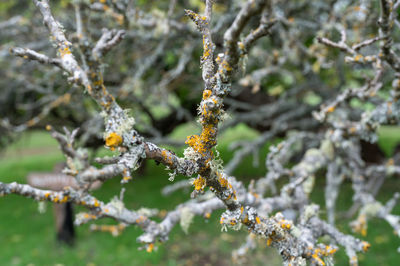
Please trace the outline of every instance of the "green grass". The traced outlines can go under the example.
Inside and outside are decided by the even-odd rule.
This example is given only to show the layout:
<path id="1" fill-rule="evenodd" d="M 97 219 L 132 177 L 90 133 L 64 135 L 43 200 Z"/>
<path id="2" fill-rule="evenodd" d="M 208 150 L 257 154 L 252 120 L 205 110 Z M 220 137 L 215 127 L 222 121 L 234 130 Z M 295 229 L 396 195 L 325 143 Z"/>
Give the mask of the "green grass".
<path id="1" fill-rule="evenodd" d="M 379 137 L 379 141 L 378 142 L 381 148 L 385 153 L 388 156 L 392 155 L 396 147 L 400 142 L 400 132 L 399 127 L 391 126 L 381 126 L 378 132 Z"/>
<path id="2" fill-rule="evenodd" d="M 56 244 L 51 204 L 47 204 L 47 212 L 41 215 L 37 210 L 38 204 L 30 199 L 14 195 L 0 198 L 0 265 L 27 265 L 31 263 L 35 265 L 173 265 L 231 265 L 231 251 L 239 246 L 247 234 L 246 230 L 221 233 L 219 223 L 220 212 L 215 212 L 209 220 L 196 216 L 187 236 L 178 225 L 174 228 L 168 241 L 157 245 L 157 251 L 150 253 L 138 250 L 139 245 L 135 240 L 141 233 L 140 229 L 129 226 L 122 235 L 113 238 L 109 233 L 89 232 L 89 226 L 85 225 L 77 228 L 77 244 L 72 248 Z M 35 133 L 24 137 L 7 151 L 0 160 L 0 182 L 25 182 L 25 176 L 32 171 L 51 171 L 54 164 L 63 160 L 62 154 L 58 151 L 57 144 L 45 133 Z M 189 199 L 189 192 L 179 191 L 165 198 L 159 192 L 165 185 L 170 184 L 163 166 L 157 166 L 152 162 L 148 162 L 144 175 L 134 176 L 134 181 L 126 185 L 125 203 L 128 208 L 135 209 L 142 207 L 156 208 L 169 210 L 178 204 Z M 370 252 L 362 255 L 360 265 L 398 265 L 398 255 L 395 251 L 400 244 L 399 238 L 393 235 L 392 230 L 385 222 L 375 219 L 369 225 L 367 239 L 372 245 Z M 226 132 L 222 137 L 218 148 L 224 160 L 229 160 L 233 153 L 226 147 L 234 139 L 247 139 L 256 137 L 257 133 L 246 129 L 244 125 L 239 126 Z M 270 265 L 281 265 L 281 261 L 275 250 L 267 247 L 261 239 L 259 247 L 248 255 L 247 265 L 265 265 L 265 260 Z M 260 153 L 260 169 L 252 168 L 252 158 L 247 158 L 235 173 L 246 183 L 265 174 L 264 160 L 269 146 L 265 145 Z M 94 193 L 99 199 L 107 201 L 119 193 L 121 186 L 117 177 L 105 183 L 102 188 Z M 388 133 L 382 130 L 380 143 L 387 154 L 399 138 L 395 130 L 389 129 Z M 351 203 L 352 192 L 350 184 L 345 183 L 338 199 L 338 210 L 345 210 Z M 384 186 L 378 198 L 385 201 L 399 188 L 399 180 L 391 178 Z M 312 195 L 313 200 L 324 206 L 324 179 L 317 180 L 315 189 Z M 192 125 L 187 125 L 174 132 L 175 138 L 198 133 L 198 128 Z M 336 257 L 338 265 L 347 265 L 347 259 L 341 249 Z M 345 232 L 350 233 L 348 222 L 338 219 L 338 226 Z M 97 223 L 111 224 L 115 222 L 109 219 Z M 399 206 L 395 211 L 400 214 Z M 76 212 L 83 209 L 76 207 Z M 184 177 L 178 176 L 176 181 Z M 177 150 L 178 155 L 183 150 Z"/>

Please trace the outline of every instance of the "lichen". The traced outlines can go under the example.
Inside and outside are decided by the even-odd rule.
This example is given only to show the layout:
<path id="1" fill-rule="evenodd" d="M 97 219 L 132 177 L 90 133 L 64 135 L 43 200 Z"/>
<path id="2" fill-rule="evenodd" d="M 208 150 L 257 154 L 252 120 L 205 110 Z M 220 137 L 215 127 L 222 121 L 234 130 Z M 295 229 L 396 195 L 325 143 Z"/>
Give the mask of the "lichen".
<path id="1" fill-rule="evenodd" d="M 113 150 L 117 147 L 121 145 L 123 140 L 121 136 L 114 132 L 112 132 L 106 137 L 105 141 L 105 145 L 109 147 L 112 151 Z"/>

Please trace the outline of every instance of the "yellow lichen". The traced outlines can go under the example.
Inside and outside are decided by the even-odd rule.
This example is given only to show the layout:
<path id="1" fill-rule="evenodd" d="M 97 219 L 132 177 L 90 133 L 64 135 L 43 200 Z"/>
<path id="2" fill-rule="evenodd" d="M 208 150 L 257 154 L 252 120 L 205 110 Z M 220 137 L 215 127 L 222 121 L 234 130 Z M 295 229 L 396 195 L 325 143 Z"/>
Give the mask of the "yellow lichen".
<path id="1" fill-rule="evenodd" d="M 130 176 L 124 176 L 123 179 L 123 181 L 129 181 L 133 178 Z"/>
<path id="2" fill-rule="evenodd" d="M 147 219 L 143 216 L 139 216 L 138 220 L 137 218 L 135 222 L 138 224 L 139 224 L 146 220 Z"/>
<path id="3" fill-rule="evenodd" d="M 281 220 L 280 222 L 280 226 L 284 229 L 290 229 L 291 227 L 291 226 L 290 222 L 285 220 Z"/>
<path id="4" fill-rule="evenodd" d="M 164 160 L 168 165 L 172 165 L 173 164 L 173 160 L 169 153 L 165 150 L 162 150 L 161 154 Z"/>
<path id="5" fill-rule="evenodd" d="M 246 225 L 249 224 L 249 221 L 247 213 L 246 215 L 242 222 L 244 222 L 242 223 Z"/>
<path id="6" fill-rule="evenodd" d="M 358 54 L 354 57 L 354 61 L 358 62 L 358 61 L 362 60 L 363 56 L 359 54 Z"/>
<path id="7" fill-rule="evenodd" d="M 361 214 L 358 218 L 356 223 L 353 229 L 354 229 L 354 231 L 359 233 L 363 236 L 366 236 L 367 234 L 367 222 L 365 214 Z"/>
<path id="8" fill-rule="evenodd" d="M 206 184 L 206 183 L 205 179 L 201 176 L 200 176 L 194 180 L 193 185 L 195 186 L 195 190 L 198 191 L 202 190 Z"/>
<path id="9" fill-rule="evenodd" d="M 335 106 L 329 106 L 331 107 L 327 108 L 327 113 L 331 113 L 335 110 Z"/>
<path id="10" fill-rule="evenodd" d="M 154 244 L 152 243 L 148 245 L 146 250 L 149 254 L 150 253 L 152 252 L 154 248 Z"/>
<path id="11" fill-rule="evenodd" d="M 106 140 L 106 146 L 110 147 L 111 150 L 113 150 L 121 144 L 123 140 L 121 136 L 114 132 L 112 132 L 107 136 L 105 142 Z"/>
<path id="12" fill-rule="evenodd" d="M 312 256 L 314 259 L 315 260 L 319 263 L 319 264 L 324 266 L 325 265 L 324 261 L 320 258 L 319 257 L 315 252 Z"/>
<path id="13" fill-rule="evenodd" d="M 64 196 L 62 200 L 60 200 L 60 203 L 64 203 L 68 201 L 69 197 L 68 196 Z"/>
<path id="14" fill-rule="evenodd" d="M 211 90 L 204 90 L 203 94 L 203 98 L 204 100 L 208 99 L 211 95 L 212 91 L 211 93 Z"/>
<path id="15" fill-rule="evenodd" d="M 362 241 L 362 246 L 363 244 L 362 248 L 364 252 L 368 251 L 368 250 L 370 247 L 371 246 L 370 243 L 366 242 L 367 241 Z"/>
<path id="16" fill-rule="evenodd" d="M 67 46 L 63 48 L 60 48 L 59 50 L 60 56 L 61 58 L 68 54 L 71 54 L 71 51 L 70 51 L 68 46 Z"/>
<path id="17" fill-rule="evenodd" d="M 223 187 L 227 187 L 228 185 L 228 180 L 227 179 L 223 177 L 219 177 L 219 180 L 218 180 L 221 186 Z"/>
<path id="18" fill-rule="evenodd" d="M 332 247 L 328 245 L 327 247 L 326 245 L 326 252 L 329 256 L 330 255 L 334 254 L 337 250 L 338 249 L 332 248 Z"/>
<path id="19" fill-rule="evenodd" d="M 233 69 L 226 60 L 227 59 L 224 59 L 221 64 L 220 73 L 222 74 L 226 72 L 231 72 Z"/>
<path id="20" fill-rule="evenodd" d="M 94 81 L 93 80 L 93 84 L 95 87 L 99 87 L 102 86 L 104 82 L 102 78 L 99 79 Z"/>

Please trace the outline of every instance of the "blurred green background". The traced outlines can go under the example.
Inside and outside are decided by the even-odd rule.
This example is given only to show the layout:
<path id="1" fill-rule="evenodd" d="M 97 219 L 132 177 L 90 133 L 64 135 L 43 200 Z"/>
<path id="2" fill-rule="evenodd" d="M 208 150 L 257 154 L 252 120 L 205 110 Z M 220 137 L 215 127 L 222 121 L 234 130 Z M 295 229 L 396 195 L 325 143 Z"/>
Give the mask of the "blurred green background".
<path id="1" fill-rule="evenodd" d="M 141 232 L 139 228 L 129 227 L 120 236 L 114 237 L 108 233 L 89 231 L 89 224 L 77 228 L 77 240 L 74 247 L 59 245 L 55 240 L 55 229 L 51 206 L 48 202 L 46 214 L 38 213 L 38 203 L 20 196 L 11 195 L 0 198 L 0 265 L 232 265 L 231 251 L 239 247 L 247 234 L 247 230 L 222 232 L 219 223 L 219 216 L 221 211 L 213 213 L 209 220 L 196 216 L 187 236 L 177 224 L 166 243 L 158 243 L 154 252 L 148 253 L 144 250 L 137 250 L 141 246 L 135 241 Z M 4 152 L 0 160 L 0 181 L 5 182 L 15 181 L 25 183 L 25 176 L 32 171 L 52 171 L 54 164 L 63 160 L 57 144 L 46 132 L 32 132 L 24 135 Z M 171 182 L 163 166 L 157 166 L 152 162 L 147 162 L 144 174 L 135 176 L 133 181 L 126 185 L 125 203 L 128 208 L 136 209 L 143 207 L 171 210 L 178 204 L 190 199 L 190 191 L 178 191 L 167 197 L 161 195 L 160 190 Z M 400 241 L 388 224 L 375 218 L 369 223 L 367 237 L 357 236 L 372 243 L 370 251 L 359 256 L 361 265 L 399 265 L 400 257 L 396 250 L 400 245 Z M 234 139 L 251 139 L 256 137 L 257 133 L 243 125 L 239 125 L 224 133 L 220 138 L 218 148 L 224 160 L 229 160 L 232 154 L 227 145 Z M 269 265 L 281 265 L 281 260 L 274 248 L 268 248 L 261 239 L 257 249 L 249 252 L 246 265 L 264 265 L 267 260 Z M 253 158 L 247 158 L 234 174 L 246 183 L 265 174 L 264 161 L 269 145 L 265 145 L 260 153 L 260 169 L 251 168 Z M 393 149 L 400 139 L 400 130 L 396 128 L 382 127 L 380 135 L 380 145 L 389 158 Z M 99 198 L 106 201 L 119 194 L 120 188 L 119 177 L 106 182 L 101 189 L 93 193 Z M 352 192 L 350 183 L 345 183 L 338 198 L 338 211 L 345 210 L 351 205 Z M 398 178 L 389 178 L 378 196 L 379 200 L 387 201 L 398 189 Z M 324 206 L 324 178 L 319 178 L 312 196 L 313 200 Z M 178 127 L 171 136 L 180 139 L 189 132 L 196 132 L 197 128 L 191 124 Z M 348 261 L 342 249 L 335 256 L 337 265 L 348 265 Z M 338 227 L 344 232 L 350 233 L 349 220 L 338 219 Z M 99 224 L 114 224 L 115 222 L 110 219 L 95 222 Z M 181 154 L 183 149 L 175 149 L 176 153 Z M 394 212 L 400 215 L 400 210 L 398 206 Z M 81 207 L 75 207 L 75 213 L 81 210 Z M 180 180 L 184 177 L 178 176 L 175 180 Z M 326 215 L 322 211 L 321 216 Z"/>

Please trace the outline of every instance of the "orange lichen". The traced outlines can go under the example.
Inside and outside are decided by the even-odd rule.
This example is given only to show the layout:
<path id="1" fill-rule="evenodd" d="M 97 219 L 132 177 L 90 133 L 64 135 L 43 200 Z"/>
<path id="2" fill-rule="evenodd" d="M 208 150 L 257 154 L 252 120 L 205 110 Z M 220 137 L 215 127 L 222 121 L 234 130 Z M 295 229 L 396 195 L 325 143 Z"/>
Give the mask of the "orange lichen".
<path id="1" fill-rule="evenodd" d="M 106 140 L 106 146 L 110 147 L 111 150 L 113 150 L 121 144 L 123 140 L 121 136 L 114 132 L 112 132 L 107 136 L 105 142 Z"/>
<path id="2" fill-rule="evenodd" d="M 104 82 L 102 78 L 99 79 L 95 81 L 93 81 L 93 85 L 96 87 L 98 87 L 102 86 Z"/>
<path id="3" fill-rule="evenodd" d="M 334 254 L 337 250 L 338 249 L 332 248 L 332 247 L 328 245 L 327 247 L 326 245 L 326 252 L 329 256 L 330 255 Z"/>
<path id="4" fill-rule="evenodd" d="M 68 196 L 64 196 L 62 200 L 60 200 L 60 203 L 64 203 L 68 201 L 69 197 Z"/>
<path id="5" fill-rule="evenodd" d="M 280 222 L 280 226 L 284 229 L 290 229 L 291 227 L 291 226 L 290 222 L 285 220 L 281 220 Z"/>
<path id="6" fill-rule="evenodd" d="M 150 253 L 152 252 L 154 248 L 154 244 L 152 243 L 148 245 L 146 250 L 149 254 Z"/>
<path id="7" fill-rule="evenodd" d="M 60 56 L 61 58 L 68 54 L 71 54 L 71 50 L 70 52 L 68 45 L 67 47 L 61 48 L 59 50 Z"/>
<path id="8" fill-rule="evenodd" d="M 197 135 L 190 135 L 192 136 L 188 136 L 185 142 L 187 144 L 191 147 L 196 151 L 199 151 L 200 141 L 200 137 Z"/>
<path id="9" fill-rule="evenodd" d="M 206 58 L 210 56 L 211 52 L 211 50 L 209 44 L 208 45 L 207 40 L 206 42 L 203 36 L 203 60 L 204 60 L 208 59 Z"/>
<path id="10" fill-rule="evenodd" d="M 261 221 L 259 217 L 257 215 L 256 219 L 256 223 L 259 224 L 261 223 Z"/>
<path id="11" fill-rule="evenodd" d="M 326 112 L 327 110 L 327 113 L 330 113 L 334 111 L 335 110 L 335 106 L 329 106 L 331 107 L 327 108 Z"/>
<path id="12" fill-rule="evenodd" d="M 267 241 L 267 246 L 270 246 L 272 242 L 272 238 L 268 238 Z"/>
<path id="13" fill-rule="evenodd" d="M 123 179 L 123 181 L 127 181 L 126 182 L 131 180 L 133 178 L 130 176 L 124 176 Z"/>
<path id="14" fill-rule="evenodd" d="M 371 246 L 370 243 L 366 242 L 367 241 L 362 241 L 362 248 L 364 252 L 368 251 L 368 250 L 370 247 Z"/>
<path id="15" fill-rule="evenodd" d="M 212 146 L 216 144 L 216 142 L 214 139 L 215 130 L 214 130 L 212 125 L 207 125 L 203 127 L 203 130 L 200 136 L 198 135 L 194 135 L 188 136 L 185 142 L 187 144 L 191 147 L 197 152 L 204 156 L 205 156 L 208 150 L 207 146 Z"/>
<path id="16" fill-rule="evenodd" d="M 220 185 L 223 187 L 227 187 L 228 185 L 228 180 L 227 179 L 223 177 L 219 177 L 218 182 L 219 180 Z"/>
<path id="17" fill-rule="evenodd" d="M 138 224 L 139 224 L 146 220 L 146 217 L 142 216 L 139 216 L 138 220 L 137 218 L 135 222 Z"/>
<path id="18" fill-rule="evenodd" d="M 224 59 L 221 64 L 221 66 L 219 70 L 220 74 L 228 73 L 232 71 L 233 69 L 226 60 L 227 59 Z"/>
<path id="19" fill-rule="evenodd" d="M 243 222 L 242 220 L 243 224 L 247 225 L 248 223 L 249 225 L 249 221 L 247 213 L 243 220 Z"/>
<path id="20" fill-rule="evenodd" d="M 201 136 L 200 134 L 200 138 L 202 142 L 203 143 L 207 143 L 210 145 L 215 145 L 216 143 L 215 139 L 214 141 L 216 131 L 215 130 L 213 125 L 212 124 L 208 124 L 204 126 L 203 125 Z"/>
<path id="21" fill-rule="evenodd" d="M 212 94 L 211 90 L 204 90 L 203 93 L 203 98 L 204 100 L 208 99 L 211 95 Z"/>
<path id="22" fill-rule="evenodd" d="M 202 190 L 206 184 L 206 180 L 201 176 L 200 176 L 194 180 L 193 185 L 195 186 L 195 190 L 198 191 Z"/>
<path id="23" fill-rule="evenodd" d="M 359 54 L 358 54 L 354 57 L 354 61 L 358 62 L 358 61 L 362 60 L 363 56 Z"/>
<path id="24" fill-rule="evenodd" d="M 312 256 L 312 258 L 318 262 L 319 264 L 324 266 L 325 265 L 324 261 L 320 258 L 319 257 L 315 252 Z"/>
<path id="25" fill-rule="evenodd" d="M 366 216 L 363 214 L 362 214 L 358 217 L 357 222 L 353 228 L 354 231 L 359 233 L 363 236 L 366 236 L 367 234 L 367 223 Z"/>
<path id="26" fill-rule="evenodd" d="M 164 160 L 168 165 L 172 165 L 173 164 L 173 160 L 170 154 L 170 152 L 169 154 L 166 150 L 162 150 L 161 154 Z"/>

